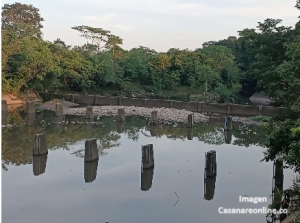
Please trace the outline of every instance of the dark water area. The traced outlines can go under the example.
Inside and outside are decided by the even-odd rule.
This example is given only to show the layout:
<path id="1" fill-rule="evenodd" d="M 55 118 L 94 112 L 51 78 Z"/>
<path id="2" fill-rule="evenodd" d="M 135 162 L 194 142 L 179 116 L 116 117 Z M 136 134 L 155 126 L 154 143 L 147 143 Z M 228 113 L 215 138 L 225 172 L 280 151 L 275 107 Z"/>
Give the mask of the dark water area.
<path id="1" fill-rule="evenodd" d="M 266 134 L 261 126 L 249 126 L 234 122 L 233 132 L 224 134 L 223 123 L 215 120 L 208 123 L 196 124 L 192 130 L 181 124 L 152 127 L 146 125 L 147 119 L 140 117 L 127 117 L 124 124 L 116 123 L 116 117 L 102 117 L 89 122 L 82 117 L 67 116 L 62 118 L 56 117 L 50 112 L 39 112 L 33 118 L 21 113 L 16 112 L 8 114 L 5 121 L 16 126 L 2 127 L 2 220 L 9 223 L 22 222 L 52 222 L 147 223 L 206 222 L 261 223 L 266 222 L 266 214 L 221 214 L 217 211 L 220 207 L 229 208 L 258 208 L 267 207 L 271 202 L 273 170 L 273 163 L 260 162 L 266 149 L 261 147 Z M 211 150 L 216 150 L 217 168 L 217 176 L 204 179 L 205 153 Z M 99 160 L 88 162 L 84 161 L 85 140 L 96 137 L 99 148 Z M 34 134 L 46 133 L 48 155 L 33 156 L 33 144 Z M 154 168 L 141 169 L 142 155 L 141 146 L 153 143 L 154 159 Z M 239 196 L 267 197 L 267 202 L 255 204 L 239 202 Z M 291 170 L 285 169 L 284 174 L 284 190 L 291 186 L 293 174 Z M 63 120 L 63 123 L 55 123 Z"/>

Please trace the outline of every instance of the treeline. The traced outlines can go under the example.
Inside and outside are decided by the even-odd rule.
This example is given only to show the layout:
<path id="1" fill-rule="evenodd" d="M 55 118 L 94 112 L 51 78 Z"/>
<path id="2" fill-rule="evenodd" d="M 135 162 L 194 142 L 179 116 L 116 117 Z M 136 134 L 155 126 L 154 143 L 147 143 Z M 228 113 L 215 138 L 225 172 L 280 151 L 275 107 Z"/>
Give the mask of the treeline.
<path id="1" fill-rule="evenodd" d="M 286 57 L 286 51 L 285 44 L 292 42 L 297 34 L 296 28 L 280 26 L 281 20 L 268 19 L 258 25 L 257 29 L 245 29 L 239 32 L 239 38 L 231 37 L 220 41 L 204 43 L 202 47 L 195 50 L 182 50 L 175 48 L 163 53 L 146 47 L 133 48 L 129 51 L 122 49 L 122 39 L 107 30 L 86 26 L 70 27 L 80 32 L 81 36 L 87 39 L 87 44 L 80 46 L 69 46 L 59 39 L 53 42 L 43 41 L 41 32 L 43 19 L 35 6 L 18 3 L 6 4 L 2 7 L 2 89 L 3 93 L 17 93 L 28 90 L 61 90 L 85 93 L 100 93 L 107 89 L 114 90 L 122 94 L 136 94 L 151 93 L 158 94 L 162 92 L 183 92 L 188 94 L 192 93 L 202 95 L 203 100 L 222 102 L 234 102 L 242 88 L 242 83 L 259 87 L 275 96 L 274 89 L 282 88 L 283 83 L 280 77 L 274 72 L 277 66 L 281 64 Z"/>

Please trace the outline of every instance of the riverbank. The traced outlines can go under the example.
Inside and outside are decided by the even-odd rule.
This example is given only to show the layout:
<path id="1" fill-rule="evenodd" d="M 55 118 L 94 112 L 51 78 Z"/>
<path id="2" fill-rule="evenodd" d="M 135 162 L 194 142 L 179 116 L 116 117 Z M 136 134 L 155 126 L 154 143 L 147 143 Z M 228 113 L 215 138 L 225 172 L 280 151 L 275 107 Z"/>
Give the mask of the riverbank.
<path id="1" fill-rule="evenodd" d="M 161 122 L 174 122 L 187 123 L 188 115 L 192 113 L 194 114 L 194 122 L 196 123 L 205 122 L 209 122 L 211 116 L 207 114 L 198 113 L 194 113 L 190 111 L 186 110 L 182 110 L 171 108 L 151 108 L 131 106 L 93 106 L 93 112 L 96 117 L 107 116 L 116 116 L 118 113 L 118 109 L 123 108 L 127 116 L 132 116 L 134 115 L 149 118 L 151 117 L 151 111 L 158 111 L 158 117 Z M 78 104 L 61 100 L 63 101 L 59 101 L 63 106 L 65 116 L 66 115 L 70 115 L 85 116 L 86 114 L 86 107 L 78 107 Z M 249 118 L 245 117 L 239 117 L 233 116 L 233 122 L 240 122 L 244 124 L 253 124 L 258 125 L 265 124 L 262 122 L 253 121 Z M 52 101 L 47 101 L 37 108 L 42 109 L 55 111 L 55 106 L 57 102 L 56 100 Z M 215 114 L 214 118 L 219 117 L 221 115 Z"/>

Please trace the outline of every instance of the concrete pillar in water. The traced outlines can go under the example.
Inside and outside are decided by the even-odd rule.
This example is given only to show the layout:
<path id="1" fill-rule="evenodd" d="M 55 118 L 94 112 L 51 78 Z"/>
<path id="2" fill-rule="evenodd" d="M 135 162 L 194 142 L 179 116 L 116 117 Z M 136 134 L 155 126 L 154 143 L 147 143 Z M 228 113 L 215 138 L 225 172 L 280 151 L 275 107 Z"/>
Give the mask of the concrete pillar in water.
<path id="1" fill-rule="evenodd" d="M 225 143 L 227 144 L 231 144 L 232 140 L 232 131 L 224 131 Z"/>
<path id="2" fill-rule="evenodd" d="M 212 150 L 208 152 L 205 155 L 205 175 L 208 177 L 215 177 L 217 174 L 217 168 L 216 155 L 216 151 L 214 150 Z"/>
<path id="3" fill-rule="evenodd" d="M 35 111 L 34 102 L 30 101 L 27 101 L 26 104 L 26 112 L 27 114 L 31 114 L 35 113 Z"/>
<path id="4" fill-rule="evenodd" d="M 117 132 L 120 134 L 124 132 L 125 128 L 124 122 L 117 122 Z"/>
<path id="5" fill-rule="evenodd" d="M 46 167 L 47 158 L 47 154 L 42 154 L 44 155 L 34 156 L 33 157 L 33 172 L 34 176 L 37 176 L 42 174 L 45 173 Z"/>
<path id="6" fill-rule="evenodd" d="M 156 137 L 158 132 L 158 127 L 156 126 L 150 126 L 150 134 L 152 137 Z"/>
<path id="7" fill-rule="evenodd" d="M 204 179 L 204 199 L 207 200 L 212 200 L 214 196 L 215 190 L 216 177 L 207 177 L 205 174 Z"/>
<path id="8" fill-rule="evenodd" d="M 84 175 L 85 183 L 89 183 L 93 182 L 96 178 L 97 174 L 98 162 L 98 160 L 95 160 L 91 162 L 86 162 L 85 160 L 84 165 Z"/>
<path id="9" fill-rule="evenodd" d="M 63 106 L 61 103 L 57 103 L 56 106 L 55 114 L 56 116 L 60 116 L 64 115 Z"/>
<path id="10" fill-rule="evenodd" d="M 158 111 L 152 111 L 151 114 L 151 119 L 150 123 L 151 125 L 155 125 L 158 124 Z"/>
<path id="11" fill-rule="evenodd" d="M 88 139 L 90 140 L 86 140 L 85 145 L 85 155 L 84 160 L 89 162 L 90 161 L 98 160 L 99 158 L 98 150 L 97 145 L 97 139 Z"/>
<path id="12" fill-rule="evenodd" d="M 91 106 L 87 106 L 86 109 L 86 118 L 89 119 L 93 119 L 94 117 L 93 111 L 93 107 Z"/>
<path id="13" fill-rule="evenodd" d="M 227 131 L 232 131 L 233 130 L 232 121 L 232 117 L 230 116 L 225 116 L 224 126 L 224 130 Z"/>
<path id="14" fill-rule="evenodd" d="M 146 168 L 141 168 L 141 190 L 143 191 L 147 191 L 151 188 L 153 179 L 154 172 L 154 168 L 152 167 L 153 168 L 144 169 Z"/>
<path id="15" fill-rule="evenodd" d="M 2 100 L 2 112 L 7 112 L 8 111 L 8 107 L 7 102 L 6 100 Z"/>
<path id="16" fill-rule="evenodd" d="M 26 122 L 28 126 L 33 126 L 35 122 L 35 113 L 28 113 L 26 116 Z"/>
<path id="17" fill-rule="evenodd" d="M 282 157 L 277 158 L 274 162 L 273 172 L 274 176 L 274 186 L 280 190 L 282 191 L 283 189 L 284 174 L 283 173 L 283 161 Z"/>
<path id="18" fill-rule="evenodd" d="M 40 133 L 42 134 L 35 134 L 34 136 L 34 140 L 33 155 L 39 155 L 46 154 L 48 153 L 46 141 L 46 137 L 45 133 Z"/>
<path id="19" fill-rule="evenodd" d="M 189 114 L 188 117 L 188 127 L 191 128 L 193 127 L 194 123 L 194 114 Z"/>
<path id="20" fill-rule="evenodd" d="M 142 146 L 142 168 L 146 168 L 146 169 L 154 167 L 154 157 L 153 144 L 150 144 Z"/>
<path id="21" fill-rule="evenodd" d="M 118 114 L 117 121 L 120 122 L 125 122 L 125 110 L 123 109 L 118 109 Z"/>
<path id="22" fill-rule="evenodd" d="M 193 140 L 193 128 L 187 128 L 187 139 L 189 140 Z"/>

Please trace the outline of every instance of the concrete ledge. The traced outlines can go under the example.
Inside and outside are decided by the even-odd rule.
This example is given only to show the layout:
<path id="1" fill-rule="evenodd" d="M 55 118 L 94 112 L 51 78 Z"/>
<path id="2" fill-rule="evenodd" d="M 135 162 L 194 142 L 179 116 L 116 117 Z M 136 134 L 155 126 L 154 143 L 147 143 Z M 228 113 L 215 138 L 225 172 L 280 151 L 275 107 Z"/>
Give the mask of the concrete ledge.
<path id="1" fill-rule="evenodd" d="M 274 107 L 270 106 L 257 106 L 249 105 L 229 104 L 213 103 L 191 102 L 179 101 L 156 99 L 128 98 L 112 97 L 93 95 L 89 95 L 69 94 L 55 93 L 43 92 L 39 94 L 44 100 L 50 100 L 55 98 L 64 99 L 76 103 L 80 104 L 84 104 L 106 106 L 110 105 L 114 106 L 132 106 L 141 107 L 160 108 L 162 107 L 167 108 L 184 109 L 193 112 L 204 112 L 221 113 L 231 115 L 258 116 L 258 115 L 273 116 L 277 115 L 279 112 L 284 110 L 285 108 Z"/>

